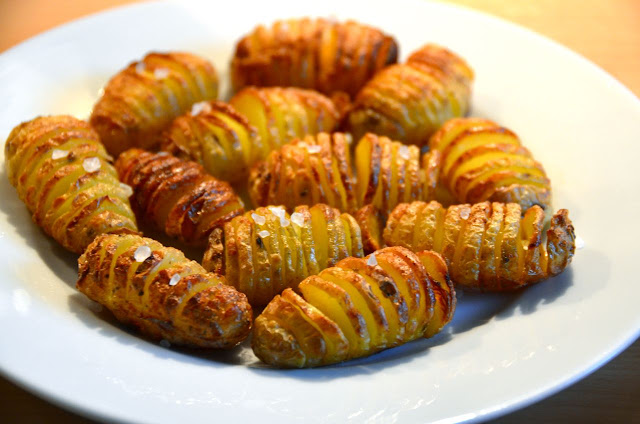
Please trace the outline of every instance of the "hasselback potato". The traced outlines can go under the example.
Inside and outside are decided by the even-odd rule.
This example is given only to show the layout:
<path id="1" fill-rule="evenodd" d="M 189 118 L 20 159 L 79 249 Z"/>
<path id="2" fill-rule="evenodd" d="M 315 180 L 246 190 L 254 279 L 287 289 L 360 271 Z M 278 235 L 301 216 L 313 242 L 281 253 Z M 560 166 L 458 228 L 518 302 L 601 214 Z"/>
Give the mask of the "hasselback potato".
<path id="1" fill-rule="evenodd" d="M 256 128 L 260 137 L 260 153 L 262 159 L 271 151 L 276 149 L 295 138 L 316 134 L 320 132 L 332 132 L 338 125 L 341 118 L 340 112 L 331 99 L 315 91 L 289 87 L 273 87 L 267 88 L 247 87 L 231 98 L 230 103 L 237 111 L 246 117 L 250 124 Z"/>
<path id="2" fill-rule="evenodd" d="M 250 173 L 249 192 L 254 205 L 265 206 L 271 204 L 281 204 L 291 210 L 298 205 L 313 205 L 317 203 L 324 203 L 346 212 L 356 210 L 356 199 L 354 193 L 354 180 L 351 168 L 350 149 L 351 139 L 348 134 L 338 133 L 321 133 L 315 136 L 306 136 L 282 147 L 278 150 L 271 152 L 265 161 L 257 163 Z"/>
<path id="3" fill-rule="evenodd" d="M 388 246 L 403 246 L 413 251 L 432 250 L 442 254 L 446 261 L 453 281 L 457 286 L 484 291 L 505 291 L 514 290 L 561 273 L 570 263 L 575 250 L 575 232 L 566 210 L 562 209 L 552 216 L 549 230 L 544 231 L 545 212 L 538 206 L 533 206 L 521 217 L 522 208 L 516 203 L 481 202 L 473 205 L 465 204 L 456 205 L 445 208 L 435 201 L 428 203 L 418 201 L 399 205 L 390 215 L 383 233 L 384 241 Z"/>
<path id="4" fill-rule="evenodd" d="M 5 144 L 5 159 L 9 179 L 32 214 L 35 222 L 67 249 L 80 254 L 97 235 L 105 233 L 137 233 L 136 221 L 128 200 L 132 188 L 121 183 L 108 155 L 94 130 L 85 122 L 69 116 L 50 116 L 37 118 L 19 125 L 12 130 Z"/>
<path id="5" fill-rule="evenodd" d="M 465 115 L 469 108 L 471 85 L 473 78 L 473 72 L 463 59 L 443 47 L 427 44 L 410 56 L 406 63 L 387 67 L 375 75 L 360 91 L 356 97 L 348 119 L 349 128 L 355 137 L 359 138 L 367 132 L 388 136 L 392 139 L 420 146 L 426 145 L 431 135 L 448 119 Z"/>
<path id="6" fill-rule="evenodd" d="M 237 217 L 225 224 L 224 229 L 215 229 L 211 234 L 208 248 L 203 259 L 203 266 L 208 270 L 225 276 L 228 283 L 247 295 L 251 305 L 265 305 L 277 294 L 287 287 L 294 287 L 307 276 L 317 274 L 320 270 L 335 265 L 339 260 L 350 256 L 361 257 L 363 253 L 359 226 L 353 217 L 323 204 L 318 204 L 312 207 L 299 206 L 291 216 L 281 207 L 260 208 Z"/>
<path id="7" fill-rule="evenodd" d="M 380 250 L 366 258 L 347 258 L 300 283 L 298 289 L 302 296 L 289 289 L 274 298 L 256 319 L 252 341 L 253 352 L 264 362 L 281 367 L 310 367 L 330 364 L 364 356 L 420 338 L 432 336 L 451 320 L 455 307 L 455 292 L 448 277 L 445 263 L 438 254 L 431 252 L 415 254 L 405 248 L 393 247 Z"/>
<path id="8" fill-rule="evenodd" d="M 429 143 L 431 151 L 439 151 L 441 156 L 440 175 L 439 179 L 442 186 L 446 187 L 457 202 L 466 203 L 477 203 L 487 200 L 506 203 L 519 203 L 525 211 L 534 204 L 546 209 L 551 203 L 551 191 L 550 182 L 541 164 L 533 159 L 529 150 L 522 146 L 518 137 L 511 131 L 488 120 L 473 118 L 458 118 L 447 121 L 431 138 Z"/>
<path id="9" fill-rule="evenodd" d="M 377 29 L 352 21 L 342 23 L 324 19 L 301 18 L 276 21 L 271 27 L 259 26 L 238 42 L 231 65 L 231 74 L 233 86 L 236 91 L 247 85 L 264 86 L 294 86 L 314 89 L 327 94 L 340 91 L 353 95 L 379 70 L 397 60 L 398 47 L 394 39 Z"/>
<path id="10" fill-rule="evenodd" d="M 203 167 L 192 161 L 184 161 L 165 152 L 153 153 L 133 148 L 121 154 L 115 164 L 121 179 L 133 188 L 131 202 L 133 209 L 140 220 L 149 221 L 168 235 L 179 239 L 188 244 L 204 246 L 212 230 L 223 225 L 234 217 L 245 212 L 241 201 L 228 183 L 218 180 L 206 173 Z"/>
<path id="11" fill-rule="evenodd" d="M 94 107 L 90 122 L 99 134 L 109 153 L 115 156 L 132 147 L 152 149 L 157 147 L 159 133 L 170 124 L 172 120 L 189 109 L 193 103 L 208 99 L 216 99 L 218 91 L 218 79 L 214 68 L 209 62 L 199 57 L 188 53 L 172 52 L 168 53 L 150 53 L 138 62 L 134 62 L 113 77 L 104 89 L 104 93 Z"/>
<path id="12" fill-rule="evenodd" d="M 205 348 L 231 348 L 248 336 L 252 319 L 252 312 L 245 296 L 224 283 L 224 278 L 204 270 L 198 263 L 189 260 L 177 249 L 166 247 L 151 239 L 133 235 L 106 235 L 96 238 L 79 259 L 79 278 L 76 287 L 85 295 L 109 309 L 120 321 L 137 327 L 140 332 L 153 339 L 163 339 L 175 344 Z"/>

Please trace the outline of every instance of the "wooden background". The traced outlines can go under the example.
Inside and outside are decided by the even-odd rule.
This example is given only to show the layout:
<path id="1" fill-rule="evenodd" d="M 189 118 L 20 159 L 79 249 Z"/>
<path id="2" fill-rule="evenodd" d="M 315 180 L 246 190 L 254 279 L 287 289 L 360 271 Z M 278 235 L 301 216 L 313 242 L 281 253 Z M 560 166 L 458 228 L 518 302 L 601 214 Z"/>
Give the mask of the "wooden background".
<path id="1" fill-rule="evenodd" d="M 451 0 L 450 2 L 492 14 L 522 25 L 557 41 L 590 59 L 618 79 L 640 97 L 640 0 Z M 640 341 L 636 341 L 631 347 L 595 373 L 565 390 L 536 404 L 498 419 L 494 423 L 570 422 L 591 423 L 640 423 Z M 0 0 L 0 52 L 5 50 L 36 34 L 84 15 L 131 2 L 131 0 Z M 64 423 L 75 424 L 92 422 L 43 401 L 0 377 L 0 421 L 10 423 Z"/>

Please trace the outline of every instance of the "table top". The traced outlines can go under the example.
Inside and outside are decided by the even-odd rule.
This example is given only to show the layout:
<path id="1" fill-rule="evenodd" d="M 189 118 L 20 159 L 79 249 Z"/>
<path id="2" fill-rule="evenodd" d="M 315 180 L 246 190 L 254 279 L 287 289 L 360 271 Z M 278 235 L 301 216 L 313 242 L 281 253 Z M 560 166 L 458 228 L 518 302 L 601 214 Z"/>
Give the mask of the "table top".
<path id="1" fill-rule="evenodd" d="M 529 28 L 554 40 L 581 54 L 610 73 L 640 97 L 640 1 L 634 0 L 535 0 L 449 0 L 448 2 L 468 7 L 501 17 Z M 639 339 L 619 356 L 588 377 L 559 393 L 536 404 L 493 421 L 497 423 L 564 422 L 640 422 L 640 347 Z M 0 53 L 34 35 L 87 14 L 132 2 L 132 0 L 94 0 L 87 2 L 72 0 L 0 0 Z M 0 377 L 0 410 L 6 422 L 35 423 L 90 423 L 93 422 L 61 409 L 34 396 Z"/>

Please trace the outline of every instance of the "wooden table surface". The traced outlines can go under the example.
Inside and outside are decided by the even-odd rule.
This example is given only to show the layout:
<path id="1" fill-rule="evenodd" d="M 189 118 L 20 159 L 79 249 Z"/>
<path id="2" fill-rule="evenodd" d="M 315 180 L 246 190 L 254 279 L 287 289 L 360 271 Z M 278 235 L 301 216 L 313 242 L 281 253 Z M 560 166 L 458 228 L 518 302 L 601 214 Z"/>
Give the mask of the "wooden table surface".
<path id="1" fill-rule="evenodd" d="M 452 0 L 451 2 L 489 13 L 522 25 L 557 41 L 580 53 L 606 70 L 640 97 L 640 0 Z M 536 404 L 496 420 L 495 423 L 568 422 L 593 423 L 600 422 L 623 423 L 640 422 L 640 341 L 636 341 L 631 347 L 595 373 L 565 390 Z M 131 2 L 131 0 L 94 0 L 90 1 L 70 0 L 0 0 L 0 52 L 36 34 L 81 16 Z M 45 402 L 0 377 L 0 421 L 10 423 L 89 423 L 92 422 Z"/>

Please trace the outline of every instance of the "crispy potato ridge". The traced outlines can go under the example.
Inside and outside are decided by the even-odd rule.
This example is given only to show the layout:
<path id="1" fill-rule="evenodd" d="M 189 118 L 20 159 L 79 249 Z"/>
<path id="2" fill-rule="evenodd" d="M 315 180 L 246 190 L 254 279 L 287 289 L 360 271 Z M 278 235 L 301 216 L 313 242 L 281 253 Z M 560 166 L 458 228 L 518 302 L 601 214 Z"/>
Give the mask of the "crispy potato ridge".
<path id="1" fill-rule="evenodd" d="M 122 153 L 115 163 L 121 179 L 132 187 L 134 192 L 131 201 L 133 209 L 140 220 L 149 221 L 168 235 L 191 245 L 204 246 L 212 230 L 223 225 L 234 217 L 245 212 L 240 200 L 228 183 L 218 180 L 207 173 L 201 165 L 191 161 L 184 161 L 165 152 L 153 153 L 134 148 Z"/>
<path id="2" fill-rule="evenodd" d="M 392 65 L 378 72 L 358 93 L 348 118 L 349 129 L 357 139 L 369 132 L 387 136 L 392 139 L 422 147 L 427 144 L 430 136 L 448 119 L 465 115 L 469 108 L 473 72 L 463 59 L 446 49 L 436 45 L 428 44 L 411 55 L 405 64 Z"/>
<path id="3" fill-rule="evenodd" d="M 518 137 L 511 131 L 487 120 L 476 118 L 456 118 L 446 122 L 430 139 L 430 151 L 439 151 L 441 156 L 440 183 L 447 188 L 457 202 L 468 203 L 478 203 L 486 200 L 505 203 L 519 203 L 525 211 L 533 205 L 538 205 L 545 209 L 549 207 L 551 202 L 551 191 L 550 182 L 541 164 L 534 160 L 529 150 L 522 146 Z"/>
<path id="4" fill-rule="evenodd" d="M 109 157 L 94 130 L 85 122 L 69 116 L 50 116 L 37 118 L 19 125 L 12 130 L 5 144 L 5 159 L 9 180 L 17 190 L 19 196 L 33 215 L 33 220 L 66 249 L 81 254 L 97 235 L 105 233 L 138 233 L 136 221 L 128 200 L 130 188 L 121 184 Z"/>
<path id="5" fill-rule="evenodd" d="M 246 180 L 251 165 L 265 157 L 270 150 L 259 135 L 256 128 L 250 124 L 246 117 L 238 112 L 229 104 L 217 101 L 204 101 L 198 104 L 198 108 L 176 118 L 161 136 L 161 150 L 166 151 L 182 159 L 195 161 L 202 165 L 209 174 L 224 181 L 233 182 Z"/>
<path id="6" fill-rule="evenodd" d="M 120 322 L 134 326 L 143 334 L 152 339 L 164 339 L 173 344 L 202 348 L 231 348 L 246 338 L 250 331 L 252 320 L 252 310 L 244 295 L 224 283 L 224 278 L 212 273 L 207 273 L 197 262 L 188 260 L 179 250 L 163 246 L 155 240 L 134 235 L 106 235 L 97 237 L 78 260 L 79 268 L 78 290 L 110 310 Z M 145 256 L 145 248 L 150 255 Z"/>
<path id="7" fill-rule="evenodd" d="M 109 153 L 115 156 L 132 147 L 156 149 L 160 132 L 170 124 L 173 119 L 187 111 L 196 102 L 216 98 L 218 93 L 218 78 L 215 70 L 211 64 L 202 58 L 188 53 L 171 52 L 169 53 L 150 53 L 138 62 L 134 62 L 113 77 L 104 88 L 104 93 L 94 107 L 90 122 L 99 134 Z"/>
<path id="8" fill-rule="evenodd" d="M 355 163 L 357 184 L 356 189 L 357 202 L 359 206 L 371 204 L 381 211 L 385 218 L 397 204 L 417 200 L 422 200 L 431 194 L 437 180 L 432 175 L 421 168 L 420 159 L 420 149 L 413 145 L 406 145 L 383 136 L 367 133 L 358 143 L 355 152 Z M 425 167 L 430 164 L 427 158 Z"/>
<path id="9" fill-rule="evenodd" d="M 323 204 L 318 204 L 312 207 L 298 206 L 293 214 L 289 215 L 282 206 L 262 207 L 235 218 L 226 224 L 223 229 L 216 229 L 211 234 L 208 247 L 203 259 L 203 265 L 205 269 L 225 276 L 228 283 L 247 295 L 251 304 L 255 306 L 265 305 L 277 294 L 286 288 L 296 287 L 307 276 L 315 274 L 328 267 L 334 266 L 339 260 L 350 256 L 363 257 L 361 236 L 359 226 L 353 217 Z"/>
<path id="10" fill-rule="evenodd" d="M 256 164 L 250 172 L 249 193 L 254 204 L 261 206 L 281 204 L 290 210 L 299 205 L 313 205 L 319 203 L 324 203 L 345 212 L 355 211 L 357 207 L 354 192 L 354 179 L 351 168 L 350 145 L 352 140 L 348 134 L 338 133 L 321 133 L 314 136 L 307 136 L 302 139 L 298 139 L 270 153 L 266 160 Z"/>
<path id="11" fill-rule="evenodd" d="M 394 39 L 375 28 L 352 21 L 342 23 L 324 19 L 301 18 L 276 21 L 271 27 L 259 26 L 237 43 L 235 53 L 231 65 L 231 75 L 233 87 L 236 91 L 246 86 L 291 86 L 315 89 L 326 94 L 341 91 L 353 96 L 377 71 L 397 61 L 398 48 Z"/>
<path id="12" fill-rule="evenodd" d="M 252 342 L 254 352 L 263 362 L 280 367 L 312 367 L 325 365 L 365 356 L 423 337 L 432 337 L 452 318 L 455 307 L 455 291 L 448 276 L 446 264 L 439 254 L 431 252 L 416 254 L 402 247 L 393 247 L 380 250 L 366 258 L 348 258 L 314 276 L 307 277 L 298 287 L 301 296 L 289 288 L 275 297 L 256 319 Z"/>
<path id="13" fill-rule="evenodd" d="M 341 112 L 331 99 L 315 91 L 291 87 L 271 87 L 267 88 L 251 87 L 246 87 L 231 98 L 230 103 L 237 111 L 246 117 L 250 124 L 256 128 L 261 141 L 260 158 L 264 159 L 269 152 L 278 148 L 294 139 L 323 132 L 330 132 L 336 129 L 341 119 Z"/>
<path id="14" fill-rule="evenodd" d="M 414 251 L 432 250 L 441 254 L 446 260 L 451 277 L 456 286 L 479 291 L 511 291 L 546 279 L 562 272 L 570 263 L 575 250 L 575 232 L 566 209 L 561 209 L 553 215 L 548 231 L 544 231 L 545 212 L 538 206 L 532 206 L 522 217 L 520 204 L 514 203 L 483 202 L 472 205 L 462 204 L 445 208 L 435 201 L 428 203 L 418 201 L 398 205 L 390 215 L 383 233 L 384 242 L 389 246 L 402 246 Z"/>

